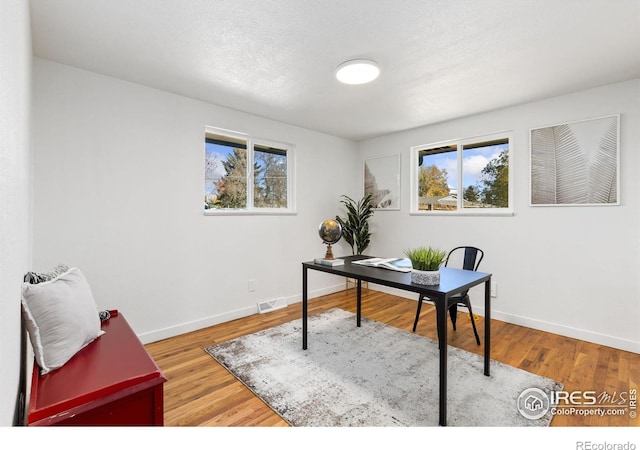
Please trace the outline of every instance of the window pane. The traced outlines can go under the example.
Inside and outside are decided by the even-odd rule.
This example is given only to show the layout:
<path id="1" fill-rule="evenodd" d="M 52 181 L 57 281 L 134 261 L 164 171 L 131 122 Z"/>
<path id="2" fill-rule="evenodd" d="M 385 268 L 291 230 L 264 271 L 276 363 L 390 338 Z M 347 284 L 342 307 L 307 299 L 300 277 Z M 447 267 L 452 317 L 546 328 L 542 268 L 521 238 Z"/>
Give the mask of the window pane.
<path id="1" fill-rule="evenodd" d="M 462 176 L 463 184 L 463 208 L 506 208 L 510 205 L 508 196 L 509 190 L 509 144 L 507 139 L 477 143 L 463 146 Z"/>
<path id="2" fill-rule="evenodd" d="M 247 202 L 247 146 L 245 140 L 225 136 L 206 133 L 205 140 L 205 209 L 237 209 L 246 208 Z"/>
<path id="3" fill-rule="evenodd" d="M 453 211 L 457 210 L 457 146 L 453 145 L 451 146 L 441 147 L 423 150 L 419 151 L 418 156 L 419 160 L 418 171 L 418 184 L 419 210 L 432 210 Z"/>
<path id="4" fill-rule="evenodd" d="M 254 147 L 254 206 L 258 208 L 287 208 L 287 154 L 286 150 L 269 146 L 256 144 Z"/>

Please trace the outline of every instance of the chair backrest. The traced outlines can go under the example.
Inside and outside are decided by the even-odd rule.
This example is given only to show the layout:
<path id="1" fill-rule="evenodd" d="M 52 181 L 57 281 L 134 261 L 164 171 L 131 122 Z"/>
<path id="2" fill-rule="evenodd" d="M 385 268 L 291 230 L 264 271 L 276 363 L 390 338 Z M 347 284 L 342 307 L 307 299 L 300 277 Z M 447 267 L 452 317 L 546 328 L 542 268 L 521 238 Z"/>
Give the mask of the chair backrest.
<path id="1" fill-rule="evenodd" d="M 484 252 L 480 249 L 476 247 L 470 246 L 460 246 L 451 250 L 447 256 L 445 262 L 445 266 L 448 266 L 450 258 L 455 254 L 459 256 L 460 252 L 464 251 L 462 262 L 462 269 L 476 271 L 478 268 L 484 256 Z"/>

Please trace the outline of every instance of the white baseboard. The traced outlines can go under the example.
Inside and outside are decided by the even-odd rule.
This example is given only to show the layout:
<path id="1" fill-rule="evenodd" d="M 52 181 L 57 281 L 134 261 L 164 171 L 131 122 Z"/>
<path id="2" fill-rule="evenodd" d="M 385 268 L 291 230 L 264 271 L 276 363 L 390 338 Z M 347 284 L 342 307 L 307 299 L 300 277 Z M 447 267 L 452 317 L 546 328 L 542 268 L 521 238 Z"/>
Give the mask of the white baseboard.
<path id="1" fill-rule="evenodd" d="M 513 324 L 560 335 L 606 346 L 622 350 L 640 354 L 640 342 L 619 338 L 614 336 L 597 333 L 587 330 L 570 327 L 556 323 L 510 314 L 501 312 L 492 307 L 492 319 L 498 320 Z M 402 297 L 412 299 L 417 301 L 417 294 L 377 285 L 373 289 Z M 474 313 L 484 316 L 484 306 L 474 304 L 473 309 Z"/>
<path id="2" fill-rule="evenodd" d="M 629 340 L 554 323 L 506 313 L 492 308 L 492 318 L 509 323 L 573 338 L 640 354 L 640 342 Z M 251 315 L 258 313 L 255 305 L 232 311 L 142 334 L 138 336 L 143 344 L 157 341 Z M 373 284 L 369 288 L 417 301 L 417 294 Z M 309 299 L 315 298 L 341 291 L 345 289 L 344 282 L 321 289 L 314 290 L 309 292 Z M 288 297 L 285 297 L 288 305 L 301 302 L 301 294 Z M 474 312 L 484 317 L 484 307 L 474 305 Z"/>
<path id="3" fill-rule="evenodd" d="M 590 332 L 592 331 L 567 326 L 555 323 L 501 312 L 492 308 L 491 315 L 493 319 L 500 320 L 509 323 L 564 336 L 581 340 L 614 348 L 640 354 L 640 342 L 634 342 L 634 341 L 600 333 Z M 484 316 L 484 308 L 480 306 L 474 306 L 473 311 L 479 315 Z"/>
<path id="4" fill-rule="evenodd" d="M 145 333 L 139 334 L 138 337 L 144 345 L 153 342 L 172 337 L 209 327 L 215 325 L 251 315 L 257 313 L 255 304 L 254 306 L 243 308 L 212 316 L 192 321 Z"/>
<path id="5" fill-rule="evenodd" d="M 200 319 L 141 334 L 137 336 L 144 345 L 153 342 L 187 333 L 215 325 L 258 313 L 256 304 L 247 307 Z M 309 300 L 315 298 L 344 290 L 345 286 L 343 282 L 326 288 L 310 291 L 308 295 Z M 284 298 L 289 306 L 294 303 L 301 303 L 301 295 L 296 295 Z"/>

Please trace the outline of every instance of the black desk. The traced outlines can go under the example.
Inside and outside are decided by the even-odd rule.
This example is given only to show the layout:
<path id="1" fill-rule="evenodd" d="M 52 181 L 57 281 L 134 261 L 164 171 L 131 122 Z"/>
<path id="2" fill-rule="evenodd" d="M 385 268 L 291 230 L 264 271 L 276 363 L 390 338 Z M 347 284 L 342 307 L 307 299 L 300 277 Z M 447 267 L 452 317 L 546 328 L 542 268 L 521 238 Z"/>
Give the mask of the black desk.
<path id="1" fill-rule="evenodd" d="M 446 408 L 447 398 L 447 345 L 441 345 L 447 342 L 447 310 L 446 305 L 449 297 L 464 291 L 474 286 L 484 283 L 485 287 L 484 351 L 484 372 L 485 376 L 490 376 L 490 292 L 491 274 L 443 267 L 441 271 L 441 277 L 440 284 L 435 286 L 426 286 L 412 283 L 410 273 L 405 273 L 379 268 L 374 268 L 350 263 L 354 260 L 367 258 L 371 256 L 360 255 L 345 257 L 345 265 L 332 267 L 309 262 L 303 262 L 302 334 L 303 350 L 307 349 L 308 286 L 308 270 L 311 269 L 357 280 L 357 326 L 361 326 L 361 285 L 364 281 L 425 295 L 435 302 L 437 313 L 438 321 L 444 325 L 440 333 L 439 398 L 439 424 L 445 427 L 447 420 Z"/>

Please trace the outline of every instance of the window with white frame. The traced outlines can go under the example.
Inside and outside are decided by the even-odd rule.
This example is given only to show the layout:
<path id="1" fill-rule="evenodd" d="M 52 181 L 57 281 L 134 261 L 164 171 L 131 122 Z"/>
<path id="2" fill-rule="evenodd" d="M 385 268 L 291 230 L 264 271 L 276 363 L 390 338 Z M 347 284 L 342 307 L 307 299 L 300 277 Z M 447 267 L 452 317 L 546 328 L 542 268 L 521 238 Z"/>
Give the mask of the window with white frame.
<path id="1" fill-rule="evenodd" d="M 205 194 L 204 203 L 205 213 L 211 214 L 224 213 L 254 213 L 277 214 L 294 212 L 293 179 L 293 146 L 289 144 L 279 143 L 257 138 L 244 134 L 206 126 L 205 133 Z"/>
<path id="2" fill-rule="evenodd" d="M 494 135 L 416 146 L 411 148 L 412 182 L 412 200 L 411 213 L 474 214 L 512 214 L 512 182 L 509 172 L 511 141 L 510 133 L 503 133 Z"/>

